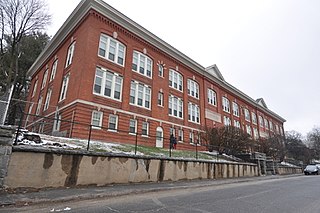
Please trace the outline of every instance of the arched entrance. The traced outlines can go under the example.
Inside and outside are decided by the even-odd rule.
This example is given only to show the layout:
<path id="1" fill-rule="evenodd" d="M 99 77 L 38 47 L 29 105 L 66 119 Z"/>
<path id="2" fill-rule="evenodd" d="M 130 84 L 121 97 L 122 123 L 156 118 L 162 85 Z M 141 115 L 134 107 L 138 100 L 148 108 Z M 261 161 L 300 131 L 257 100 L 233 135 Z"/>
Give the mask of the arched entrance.
<path id="1" fill-rule="evenodd" d="M 156 147 L 164 148 L 163 147 L 163 131 L 162 127 L 158 126 L 160 127 L 157 127 L 156 132 Z"/>

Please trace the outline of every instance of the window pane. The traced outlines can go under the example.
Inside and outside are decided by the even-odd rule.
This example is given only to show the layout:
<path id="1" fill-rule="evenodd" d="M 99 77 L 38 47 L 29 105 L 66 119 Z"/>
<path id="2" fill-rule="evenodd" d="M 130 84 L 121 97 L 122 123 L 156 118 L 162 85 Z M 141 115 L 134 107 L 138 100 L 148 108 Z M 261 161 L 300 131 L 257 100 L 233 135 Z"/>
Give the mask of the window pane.
<path id="1" fill-rule="evenodd" d="M 112 61 L 116 60 L 115 59 L 116 46 L 116 42 L 112 40 L 110 40 L 109 51 L 108 59 Z"/>

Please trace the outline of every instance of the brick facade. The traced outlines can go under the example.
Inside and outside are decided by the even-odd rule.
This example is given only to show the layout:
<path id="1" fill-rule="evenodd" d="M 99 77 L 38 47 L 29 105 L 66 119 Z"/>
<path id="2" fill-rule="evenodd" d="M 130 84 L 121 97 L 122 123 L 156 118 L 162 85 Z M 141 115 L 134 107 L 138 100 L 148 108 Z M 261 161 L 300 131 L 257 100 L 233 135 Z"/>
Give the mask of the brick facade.
<path id="1" fill-rule="evenodd" d="M 121 14 L 108 5 L 97 0 L 87 0 L 80 5 L 75 13 L 66 22 L 55 36 L 47 48 L 29 71 L 32 78 L 26 113 L 36 114 L 39 99 L 42 95 L 42 104 L 45 104 L 48 89 L 52 89 L 48 110 L 41 105 L 39 115 L 54 118 L 58 113 L 62 120 L 69 120 L 80 124 L 61 123 L 59 131 L 64 132 L 66 136 L 87 139 L 93 111 L 103 112 L 102 129 L 93 129 L 91 137 L 96 140 L 113 141 L 134 144 L 136 135 L 129 134 L 129 122 L 131 118 L 137 120 L 137 131 L 141 132 L 143 122 L 149 122 L 149 137 L 139 136 L 139 144 L 156 146 L 156 130 L 159 126 L 163 129 L 164 147 L 168 147 L 168 140 L 171 128 L 175 129 L 176 137 L 179 130 L 183 130 L 183 140 L 177 145 L 184 149 L 193 149 L 194 143 L 190 143 L 189 136 L 192 131 L 195 140 L 204 126 L 223 126 L 223 116 L 228 116 L 233 124 L 234 120 L 238 120 L 243 128 L 248 125 L 259 130 L 260 135 L 283 134 L 283 124 L 285 120 L 232 86 L 225 82 L 216 66 L 207 69 L 202 67 Z M 95 94 L 94 89 L 96 70 L 98 66 L 122 77 L 120 100 L 110 98 Z M 125 53 L 123 66 L 98 55 L 100 38 L 102 34 L 125 46 Z M 148 109 L 130 103 L 130 87 L 133 80 L 151 88 L 151 105 Z M 132 70 L 134 50 L 138 52 L 152 60 L 152 78 L 146 76 Z M 259 120 L 256 125 L 245 120 L 243 111 L 244 107 L 256 114 L 273 123 L 274 129 L 270 130 L 259 126 Z M 183 101 L 183 108 L 182 119 L 169 115 L 169 98 L 170 94 Z M 169 86 L 169 70 L 173 70 L 183 76 L 182 92 Z M 198 123 L 189 121 L 188 116 L 188 102 L 199 107 L 200 120 Z M 198 98 L 188 94 L 188 79 L 198 84 Z M 118 119 L 116 132 L 107 130 L 110 115 L 116 115 Z M 33 117 L 26 122 L 26 127 L 37 131 L 39 118 Z M 59 101 L 63 87 L 63 78 L 69 74 L 69 78 L 65 99 Z M 207 90 L 213 89 L 216 94 L 216 106 L 209 104 Z M 222 99 L 224 95 L 230 101 L 231 113 L 223 112 Z M 74 43 L 74 52 L 71 64 L 66 67 L 68 48 Z M 232 112 L 232 102 L 237 102 L 241 116 L 235 117 Z M 57 60 L 58 65 L 54 79 L 50 81 L 53 63 Z M 158 76 L 158 64 L 164 65 L 164 76 Z M 158 92 L 163 93 L 163 106 L 158 105 Z M 44 74 L 48 68 L 48 75 L 45 87 L 40 89 L 43 82 Z M 48 133 L 52 132 L 53 124 L 41 130 Z M 36 83 L 37 87 L 33 96 L 32 95 Z M 30 111 L 30 103 L 34 103 Z M 67 25 L 74 22 L 73 26 Z M 275 126 L 279 127 L 278 131 Z"/>

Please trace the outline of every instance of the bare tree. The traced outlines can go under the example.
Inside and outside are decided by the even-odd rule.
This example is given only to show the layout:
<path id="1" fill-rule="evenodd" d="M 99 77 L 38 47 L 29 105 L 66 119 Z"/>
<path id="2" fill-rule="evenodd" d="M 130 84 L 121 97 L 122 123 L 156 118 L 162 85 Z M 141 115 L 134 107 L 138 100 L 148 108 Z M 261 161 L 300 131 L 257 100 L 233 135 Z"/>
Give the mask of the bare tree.
<path id="1" fill-rule="evenodd" d="M 20 91 L 26 91 L 27 83 L 26 73 L 29 68 L 24 66 L 20 68 L 21 63 L 21 59 L 23 48 L 23 39 L 36 34 L 34 33 L 40 32 L 50 23 L 51 17 L 48 13 L 48 8 L 45 0 L 0 0 L 0 93 L 8 90 L 13 84 L 13 98 L 21 98 Z M 8 121 L 9 124 L 14 124 L 16 117 L 16 110 L 15 103 L 10 102 L 10 115 Z"/>
<path id="2" fill-rule="evenodd" d="M 205 141 L 209 151 L 217 150 L 220 154 L 224 153 L 228 154 L 235 155 L 239 153 L 250 151 L 251 146 L 252 144 L 252 140 L 250 139 L 250 135 L 244 132 L 240 129 L 232 126 L 222 126 L 224 127 L 216 128 L 210 128 L 206 127 L 202 135 L 203 140 Z"/>
<path id="3" fill-rule="evenodd" d="M 314 150 L 314 154 L 317 159 L 320 159 L 320 128 L 318 127 L 314 127 L 307 135 L 307 139 L 309 143 L 311 149 Z"/>
<path id="4" fill-rule="evenodd" d="M 19 43 L 23 36 L 29 35 L 37 31 L 42 30 L 50 23 L 51 17 L 48 13 L 47 5 L 45 1 L 41 0 L 0 0 L 0 58 L 1 62 L 0 66 L 0 70 L 5 78 L 5 83 L 7 87 L 15 83 L 15 79 L 18 74 L 17 63 L 18 58 L 20 53 L 19 48 Z M 9 62 L 7 67 L 5 66 L 4 61 L 4 55 L 7 54 Z"/>

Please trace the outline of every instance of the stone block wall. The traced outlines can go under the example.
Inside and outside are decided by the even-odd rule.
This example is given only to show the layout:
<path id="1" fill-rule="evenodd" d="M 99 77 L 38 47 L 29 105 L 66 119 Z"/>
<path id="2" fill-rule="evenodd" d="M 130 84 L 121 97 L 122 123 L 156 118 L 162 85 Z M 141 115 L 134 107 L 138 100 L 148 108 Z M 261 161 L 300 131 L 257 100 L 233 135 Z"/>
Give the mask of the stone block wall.
<path id="1" fill-rule="evenodd" d="M 6 175 L 7 177 L 7 173 L 10 157 L 10 156 L 12 153 L 13 135 L 15 128 L 11 127 L 0 126 L 0 189 L 4 187 L 4 182 Z"/>

